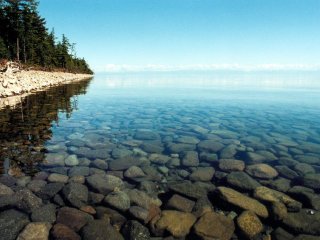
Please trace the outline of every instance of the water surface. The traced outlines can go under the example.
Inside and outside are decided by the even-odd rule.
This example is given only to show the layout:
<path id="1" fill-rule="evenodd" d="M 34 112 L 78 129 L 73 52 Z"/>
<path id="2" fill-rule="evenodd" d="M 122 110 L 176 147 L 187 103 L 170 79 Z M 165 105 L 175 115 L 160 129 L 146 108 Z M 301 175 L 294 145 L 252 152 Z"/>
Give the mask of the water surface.
<path id="1" fill-rule="evenodd" d="M 319 210 L 320 170 L 320 79 L 317 73 L 187 73 L 149 73 L 141 74 L 97 74 L 94 79 L 55 88 L 26 97 L 20 106 L 0 111 L 0 168 L 3 175 L 2 182 L 8 183 L 7 176 L 12 176 L 18 180 L 15 185 L 25 188 L 41 174 L 58 173 L 69 177 L 82 176 L 86 177 L 104 174 L 120 177 L 125 184 L 116 190 L 138 189 L 162 200 L 161 210 L 174 209 L 185 211 L 169 203 L 172 196 L 177 193 L 195 203 L 198 198 L 171 186 L 178 183 L 195 184 L 206 192 L 210 201 L 220 194 L 215 188 L 219 186 L 225 186 L 255 198 L 253 189 L 241 186 L 242 177 L 232 181 L 231 174 L 235 172 L 242 172 L 256 184 L 265 186 L 289 195 L 302 204 L 299 208 Z M 80 201 L 83 205 L 106 206 L 116 209 L 128 219 L 138 219 L 145 222 L 129 209 L 120 209 L 112 204 L 96 202 L 90 198 Z M 214 201 L 210 207 L 227 215 L 232 211 L 240 215 L 239 207 L 232 207 L 219 204 Z M 304 229 L 298 230 L 288 223 L 279 224 L 293 235 L 303 234 L 318 235 L 318 232 Z M 276 229 L 280 222 L 262 220 L 266 227 L 260 234 L 267 235 Z M 110 194 L 94 186 L 87 180 L 84 184 L 94 193 Z M 71 202 L 60 192 L 65 201 L 63 204 L 80 207 Z M 44 179 L 49 183 L 62 181 L 60 176 L 57 180 Z M 257 198 L 270 209 L 270 202 Z M 306 195 L 298 186 L 304 187 L 311 195 Z M 140 167 L 136 170 L 127 171 L 132 165 Z M 271 169 L 260 168 L 262 164 L 267 164 Z M 140 204 L 131 200 L 131 207 Z M 195 229 L 190 236 L 199 234 Z M 239 237 L 242 233 L 237 230 L 235 234 Z M 151 235 L 163 234 L 151 231 Z M 164 236 L 173 234 L 169 230 Z M 199 214 L 193 209 L 194 216 Z M 35 191 L 36 196 L 43 196 Z"/>

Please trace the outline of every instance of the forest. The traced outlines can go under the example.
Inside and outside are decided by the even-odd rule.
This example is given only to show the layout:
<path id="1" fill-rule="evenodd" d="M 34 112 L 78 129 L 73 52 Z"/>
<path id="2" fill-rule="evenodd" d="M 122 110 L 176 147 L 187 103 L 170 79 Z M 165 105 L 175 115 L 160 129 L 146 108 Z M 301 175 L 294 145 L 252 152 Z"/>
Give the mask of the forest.
<path id="1" fill-rule="evenodd" d="M 72 44 L 65 35 L 62 35 L 61 40 L 58 41 L 55 35 L 54 30 L 50 31 L 46 28 L 46 23 L 45 19 L 41 17 L 38 11 L 38 1 L 34 0 L 0 0 L 0 59 L 16 61 L 26 66 L 37 68 L 39 68 L 50 71 L 57 70 L 79 73 L 93 73 L 84 58 L 77 57 L 75 51 L 75 44 Z"/>

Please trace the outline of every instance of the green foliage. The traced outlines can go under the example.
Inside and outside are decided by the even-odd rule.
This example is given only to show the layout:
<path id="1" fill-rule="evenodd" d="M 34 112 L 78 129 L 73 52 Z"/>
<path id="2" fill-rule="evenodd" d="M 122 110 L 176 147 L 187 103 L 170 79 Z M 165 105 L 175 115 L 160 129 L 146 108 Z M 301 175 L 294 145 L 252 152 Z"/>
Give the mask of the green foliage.
<path id="1" fill-rule="evenodd" d="M 37 10 L 38 4 L 37 0 L 0 0 L 0 58 L 7 58 L 13 60 L 20 61 L 26 64 L 40 66 L 49 69 L 61 68 L 65 71 L 87 73 L 92 73 L 92 72 L 85 60 L 76 57 L 74 51 L 74 44 L 71 44 L 65 35 L 62 36 L 62 40 L 58 42 L 57 41 L 53 30 L 50 34 L 45 26 L 46 24 L 45 19 L 40 16 Z"/>

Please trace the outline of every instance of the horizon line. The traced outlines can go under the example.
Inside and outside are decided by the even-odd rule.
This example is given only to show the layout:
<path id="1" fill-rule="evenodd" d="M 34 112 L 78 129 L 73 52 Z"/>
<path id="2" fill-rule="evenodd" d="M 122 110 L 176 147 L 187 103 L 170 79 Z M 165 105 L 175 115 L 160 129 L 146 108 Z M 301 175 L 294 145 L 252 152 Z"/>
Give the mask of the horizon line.
<path id="1" fill-rule="evenodd" d="M 259 64 L 255 65 L 249 64 L 204 64 L 182 65 L 171 65 L 151 64 L 141 65 L 119 64 L 107 64 L 104 66 L 93 69 L 97 72 L 114 73 L 128 73 L 151 72 L 190 72 L 219 72 L 224 71 L 249 73 L 250 72 L 259 72 L 298 71 L 310 71 L 315 72 L 320 71 L 320 64 Z"/>

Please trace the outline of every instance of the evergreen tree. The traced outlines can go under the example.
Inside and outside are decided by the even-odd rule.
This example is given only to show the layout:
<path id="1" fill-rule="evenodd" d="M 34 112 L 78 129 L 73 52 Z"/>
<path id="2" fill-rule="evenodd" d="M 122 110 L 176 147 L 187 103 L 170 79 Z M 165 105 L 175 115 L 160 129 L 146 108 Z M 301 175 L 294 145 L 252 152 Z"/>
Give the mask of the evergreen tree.
<path id="1" fill-rule="evenodd" d="M 79 59 L 75 56 L 74 49 L 74 44 L 71 44 L 67 37 L 63 34 L 61 42 L 56 43 L 56 38 L 54 32 L 49 33 L 45 25 L 46 25 L 45 19 L 40 16 L 37 9 L 38 7 L 38 1 L 34 0 L 0 0 L 0 58 L 7 58 L 13 60 L 21 61 L 26 64 L 44 67 L 48 69 L 61 68 L 65 71 L 92 73 L 88 65 L 84 59 Z"/>

